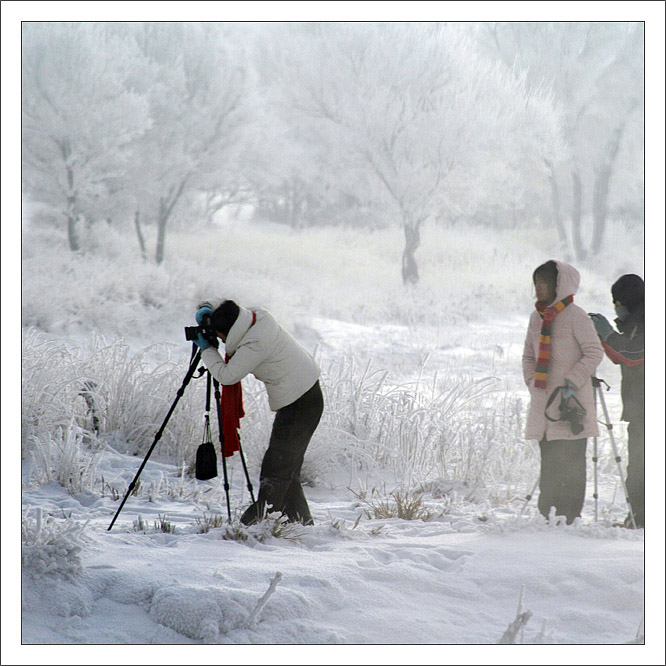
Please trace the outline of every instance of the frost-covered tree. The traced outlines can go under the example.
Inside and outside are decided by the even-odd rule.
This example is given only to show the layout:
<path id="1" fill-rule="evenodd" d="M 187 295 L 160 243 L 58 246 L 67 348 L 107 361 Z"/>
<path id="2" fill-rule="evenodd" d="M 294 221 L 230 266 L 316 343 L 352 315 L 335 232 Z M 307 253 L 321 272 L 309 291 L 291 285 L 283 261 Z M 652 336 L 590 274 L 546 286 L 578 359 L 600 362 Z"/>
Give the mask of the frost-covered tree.
<path id="1" fill-rule="evenodd" d="M 421 243 L 421 230 L 425 220 L 460 211 L 470 211 L 487 194 L 478 187 L 479 178 L 492 172 L 492 165 L 500 176 L 483 180 L 488 185 L 515 178 L 515 168 L 527 154 L 535 154 L 553 141 L 554 133 L 550 108 L 538 94 L 527 95 L 522 81 L 505 75 L 497 65 L 478 57 L 463 27 L 434 24 L 410 24 L 343 23 L 299 26 L 282 41 L 280 53 L 276 57 L 276 72 L 291 108 L 300 115 L 300 132 L 306 141 L 320 144 L 322 159 L 352 194 L 400 221 L 405 237 L 401 274 L 406 285 L 419 281 L 415 252 Z"/>
<path id="2" fill-rule="evenodd" d="M 164 259 L 167 227 L 173 212 L 185 193 L 218 191 L 223 193 L 237 187 L 238 160 L 249 112 L 248 79 L 246 70 L 234 44 L 226 38 L 223 26 L 216 24 L 178 23 L 145 23 L 130 25 L 131 37 L 145 58 L 143 66 L 135 75 L 136 86 L 149 97 L 152 125 L 135 146 L 135 160 L 131 174 L 132 186 L 139 195 L 140 207 L 155 219 L 157 228 L 155 261 L 160 264 Z"/>
<path id="3" fill-rule="evenodd" d="M 563 118 L 562 138 L 567 148 L 563 160 L 551 155 L 546 158 L 550 172 L 553 218 L 563 247 L 567 244 L 561 209 L 563 193 L 568 194 L 571 211 L 571 239 L 577 259 L 584 259 L 587 253 L 582 234 L 582 222 L 586 199 L 586 189 L 592 192 L 588 209 L 592 211 L 593 227 L 590 243 L 591 253 L 597 253 L 602 246 L 610 189 L 614 185 L 612 177 L 618 168 L 619 158 L 630 161 L 629 170 L 643 172 L 642 158 L 639 154 L 642 137 L 644 27 L 642 23 L 601 22 L 551 23 L 516 22 L 481 25 L 477 33 L 479 41 L 488 53 L 493 53 L 516 76 L 525 76 L 529 87 L 546 87 L 552 91 L 554 101 Z M 632 152 L 622 152 L 623 143 L 628 143 Z"/>
<path id="4" fill-rule="evenodd" d="M 45 204 L 61 215 L 66 224 L 70 249 L 77 252 L 81 247 L 79 220 L 83 217 L 91 219 L 108 214 L 113 192 L 113 182 L 124 177 L 130 164 L 133 144 L 149 127 L 148 105 L 145 98 L 127 84 L 137 62 L 137 55 L 101 24 L 87 23 L 23 23 L 22 28 L 22 182 L 25 195 L 33 201 Z"/>
<path id="5" fill-rule="evenodd" d="M 337 179 L 338 174 L 334 174 L 322 164 L 321 155 L 327 149 L 317 139 L 309 134 L 306 126 L 308 119 L 297 113 L 285 100 L 284 76 L 279 76 L 276 67 L 281 65 L 285 47 L 298 27 L 275 24 L 244 24 L 241 33 L 252 61 L 253 85 L 257 99 L 252 128 L 245 143 L 242 162 L 245 180 L 258 217 L 298 227 L 317 223 L 328 218 L 329 208 L 338 202 L 339 197 L 334 193 L 331 181 Z"/>

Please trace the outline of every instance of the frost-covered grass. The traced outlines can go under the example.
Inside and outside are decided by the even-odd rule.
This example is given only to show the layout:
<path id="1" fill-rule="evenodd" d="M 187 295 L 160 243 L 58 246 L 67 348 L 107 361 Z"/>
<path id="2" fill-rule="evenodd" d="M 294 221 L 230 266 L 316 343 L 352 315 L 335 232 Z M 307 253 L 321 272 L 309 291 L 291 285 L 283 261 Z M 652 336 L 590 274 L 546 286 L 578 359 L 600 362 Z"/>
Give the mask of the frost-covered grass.
<path id="1" fill-rule="evenodd" d="M 389 469 L 396 484 L 412 487 L 433 479 L 451 479 L 464 482 L 470 497 L 486 486 L 500 481 L 503 487 L 524 475 L 524 464 L 535 462 L 528 454 L 531 450 L 522 438 L 522 405 L 520 399 L 498 389 L 498 380 L 491 377 L 475 379 L 458 374 L 401 384 L 392 383 L 387 370 L 372 370 L 370 363 L 360 367 L 351 359 L 332 362 L 324 379 L 326 409 L 319 435 L 313 439 L 311 456 L 304 465 L 303 472 L 306 478 L 315 474 L 335 476 L 335 469 L 342 466 L 350 470 L 349 485 L 382 476 Z"/>
<path id="2" fill-rule="evenodd" d="M 149 346 L 137 352 L 121 341 L 109 342 L 95 335 L 81 344 L 51 340 L 34 329 L 24 331 L 22 349 L 22 439 L 24 447 L 36 439 L 44 441 L 59 430 L 68 430 L 72 424 L 86 433 L 88 439 L 101 439 L 118 450 L 135 454 L 145 453 L 173 401 L 187 369 L 187 359 L 171 359 L 169 346 Z M 186 417 L 180 418 L 180 412 L 190 413 L 197 399 L 202 400 L 202 387 L 193 381 L 180 402 L 161 438 L 157 453 L 174 460 L 185 460 L 192 456 L 193 431 L 199 424 Z"/>
<path id="3" fill-rule="evenodd" d="M 35 578 L 47 575 L 72 580 L 82 571 L 80 555 L 85 525 L 67 518 L 59 519 L 51 515 L 47 515 L 39 508 L 33 511 L 25 510 L 22 516 L 22 549 L 21 560 L 24 573 Z"/>
<path id="4" fill-rule="evenodd" d="M 56 481 L 74 495 L 91 489 L 96 484 L 96 452 L 83 445 L 84 433 L 79 427 L 72 423 L 65 429 L 58 427 L 54 434 L 48 433 L 45 441 L 33 435 L 28 445 L 32 444 L 31 454 L 33 463 L 32 472 L 32 480 L 41 485 Z"/>
<path id="5" fill-rule="evenodd" d="M 351 357 L 322 365 L 326 410 L 309 449 L 302 473 L 305 483 L 358 486 L 389 474 L 396 483 L 410 487 L 437 478 L 464 481 L 470 496 L 491 485 L 504 488 L 524 476 L 524 465 L 535 465 L 529 448 L 521 438 L 522 410 L 520 399 L 497 389 L 497 379 L 447 376 L 397 385 L 386 370 L 373 370 L 369 363 L 361 367 Z M 150 347 L 135 353 L 123 342 L 108 343 L 96 336 L 80 348 L 46 339 L 44 335 L 28 329 L 23 340 L 23 392 L 22 421 L 24 457 L 32 463 L 31 483 L 43 484 L 56 480 L 72 492 L 105 491 L 106 482 L 95 476 L 95 457 L 105 449 L 144 457 L 181 386 L 189 357 L 171 358 L 168 349 Z M 182 479 L 193 476 L 195 451 L 202 437 L 205 379 L 191 381 L 167 424 L 152 456 L 183 468 L 184 476 L 175 484 L 162 476 L 137 490 L 152 497 L 187 494 Z M 256 474 L 270 435 L 272 418 L 261 383 L 247 379 L 244 392 L 247 416 L 241 429 L 244 451 L 252 472 Z M 166 353 L 166 360 L 155 360 L 160 352 Z M 218 425 L 213 415 L 214 432 Z"/>
<path id="6" fill-rule="evenodd" d="M 472 378 L 462 358 L 447 373 L 428 375 L 422 366 L 413 382 L 398 381 L 387 369 L 375 369 L 371 361 L 360 363 L 350 355 L 321 361 L 325 411 L 306 455 L 301 477 L 306 485 L 366 492 L 383 485 L 386 498 L 397 488 L 409 492 L 448 485 L 466 500 L 488 499 L 499 504 L 525 496 L 538 469 L 537 449 L 523 439 L 524 398 L 492 376 Z M 179 391 L 190 357 L 167 346 L 150 346 L 136 352 L 120 340 L 110 343 L 97 335 L 78 347 L 66 341 L 55 341 L 29 328 L 23 338 L 22 452 L 28 472 L 23 484 L 40 486 L 55 480 L 73 494 L 87 492 L 116 499 L 124 495 L 130 480 L 124 476 L 110 478 L 97 470 L 99 457 L 105 452 L 135 455 L 137 467 L 147 452 Z M 155 502 L 161 499 L 207 501 L 201 487 L 193 482 L 195 453 L 204 432 L 205 379 L 192 379 L 150 457 L 179 468 L 177 479 L 158 470 L 150 479 L 140 479 L 133 493 Z M 243 451 L 255 483 L 271 431 L 273 415 L 268 408 L 263 384 L 251 378 L 244 380 L 245 417 L 241 428 Z M 598 471 L 602 480 L 617 474 L 609 446 L 600 448 Z M 235 456 L 230 463 L 235 484 L 245 485 Z M 217 443 L 217 420 L 212 414 L 213 438 Z M 624 435 L 616 431 L 619 446 L 625 446 Z"/>

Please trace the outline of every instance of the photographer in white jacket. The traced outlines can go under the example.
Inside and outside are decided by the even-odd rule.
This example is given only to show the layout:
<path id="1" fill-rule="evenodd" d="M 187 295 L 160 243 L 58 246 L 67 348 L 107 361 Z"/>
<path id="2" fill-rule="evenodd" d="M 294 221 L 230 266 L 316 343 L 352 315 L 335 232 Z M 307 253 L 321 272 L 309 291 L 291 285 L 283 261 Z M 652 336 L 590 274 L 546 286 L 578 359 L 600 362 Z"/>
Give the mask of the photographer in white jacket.
<path id="1" fill-rule="evenodd" d="M 251 373 L 266 386 L 270 408 L 276 412 L 269 444 L 262 462 L 258 500 L 242 514 L 241 522 L 249 525 L 261 520 L 267 511 L 281 511 L 291 521 L 311 525 L 313 521 L 300 481 L 300 472 L 305 452 L 323 412 L 323 397 L 319 383 L 320 369 L 314 359 L 287 331 L 282 328 L 267 310 L 260 308 L 246 309 L 229 300 L 215 299 L 201 304 L 195 316 L 200 326 L 207 316 L 217 335 L 225 344 L 226 358 L 222 357 L 216 348 L 201 336 L 195 342 L 202 350 L 202 361 L 215 379 L 223 386 L 234 385 Z"/>

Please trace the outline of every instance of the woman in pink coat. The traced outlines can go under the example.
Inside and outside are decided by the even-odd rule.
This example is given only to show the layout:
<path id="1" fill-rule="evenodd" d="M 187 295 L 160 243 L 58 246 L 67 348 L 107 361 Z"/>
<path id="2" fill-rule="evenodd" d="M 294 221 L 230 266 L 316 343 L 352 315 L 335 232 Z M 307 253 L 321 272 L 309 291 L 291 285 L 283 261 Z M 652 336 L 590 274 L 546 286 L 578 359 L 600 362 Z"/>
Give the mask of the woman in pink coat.
<path id="1" fill-rule="evenodd" d="M 548 518 L 551 508 L 555 507 L 555 515 L 565 515 L 567 524 L 571 524 L 581 513 L 585 495 L 586 475 L 586 438 L 599 435 L 591 379 L 604 354 L 593 324 L 584 310 L 573 303 L 580 281 L 580 275 L 574 267 L 563 262 L 551 260 L 537 268 L 533 275 L 537 301 L 529 322 L 522 359 L 523 375 L 530 392 L 530 404 L 524 437 L 539 441 L 541 456 L 540 496 L 537 504 L 541 514 Z M 575 397 L 586 411 L 579 425 L 560 418 L 559 406 L 562 397 L 570 404 L 577 405 Z M 546 415 L 548 399 L 558 387 L 562 387 L 548 408 Z"/>

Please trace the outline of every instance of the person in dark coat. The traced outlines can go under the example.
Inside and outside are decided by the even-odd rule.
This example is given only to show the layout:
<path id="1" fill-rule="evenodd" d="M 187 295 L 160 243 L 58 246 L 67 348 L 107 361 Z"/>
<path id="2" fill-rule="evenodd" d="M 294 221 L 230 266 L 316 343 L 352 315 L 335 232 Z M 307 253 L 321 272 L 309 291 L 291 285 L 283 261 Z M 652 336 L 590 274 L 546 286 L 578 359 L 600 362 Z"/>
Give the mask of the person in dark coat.
<path id="1" fill-rule="evenodd" d="M 623 409 L 621 419 L 628 422 L 628 459 L 626 483 L 629 499 L 637 528 L 644 528 L 644 513 L 645 493 L 644 489 L 645 391 L 645 336 L 644 313 L 644 281 L 638 275 L 628 274 L 619 278 L 613 285 L 611 290 L 613 302 L 617 316 L 615 320 L 617 332 L 603 315 L 595 313 L 590 314 L 607 356 L 612 362 L 621 366 L 622 379 L 621 390 Z M 632 527 L 631 517 L 629 514 L 624 523 L 624 527 Z"/>

